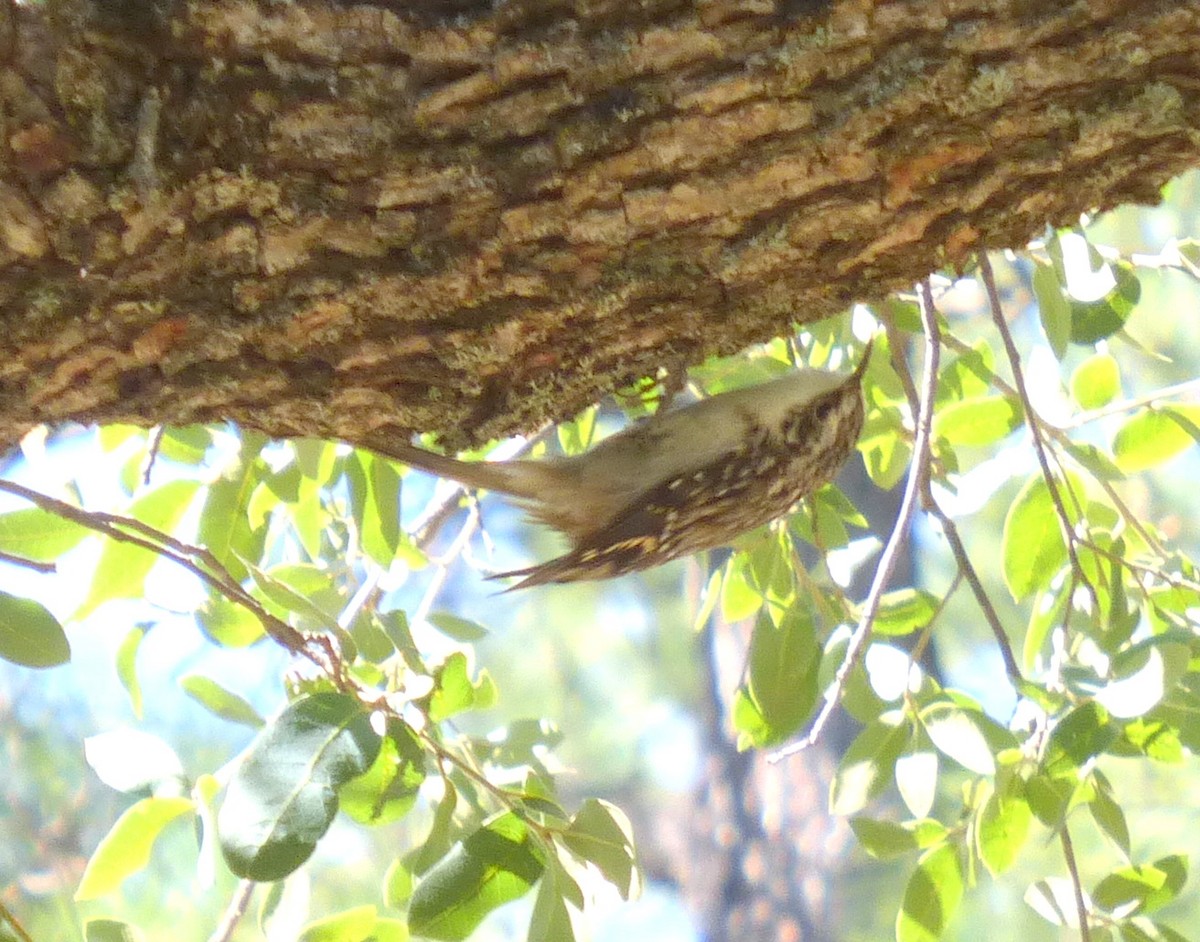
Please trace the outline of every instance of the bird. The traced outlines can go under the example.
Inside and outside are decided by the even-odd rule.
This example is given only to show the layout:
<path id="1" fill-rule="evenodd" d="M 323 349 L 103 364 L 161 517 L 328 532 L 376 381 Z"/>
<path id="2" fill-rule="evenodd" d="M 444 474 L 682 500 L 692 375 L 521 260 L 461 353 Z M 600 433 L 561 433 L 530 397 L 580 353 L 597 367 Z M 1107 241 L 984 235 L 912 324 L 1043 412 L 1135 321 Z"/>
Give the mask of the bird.
<path id="1" fill-rule="evenodd" d="M 795 504 L 834 478 L 855 447 L 865 417 L 861 381 L 871 353 L 869 342 L 855 370 L 847 375 L 803 367 L 764 383 L 726 392 L 657 414 L 604 439 L 586 452 L 573 456 L 495 461 L 465 461 L 404 442 L 372 443 L 374 450 L 411 467 L 475 488 L 505 493 L 534 520 L 562 532 L 571 544 L 562 556 L 526 568 L 498 573 L 493 578 L 520 578 L 513 589 L 619 576 L 732 542 L 736 537 L 786 514 Z"/>

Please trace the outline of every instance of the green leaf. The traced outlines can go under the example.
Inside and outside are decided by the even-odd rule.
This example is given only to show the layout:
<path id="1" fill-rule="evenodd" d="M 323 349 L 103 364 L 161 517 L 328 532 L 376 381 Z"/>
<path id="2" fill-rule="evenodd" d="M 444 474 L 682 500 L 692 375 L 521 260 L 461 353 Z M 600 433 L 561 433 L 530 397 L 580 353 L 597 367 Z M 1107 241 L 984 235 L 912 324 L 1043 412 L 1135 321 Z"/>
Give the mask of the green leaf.
<path id="1" fill-rule="evenodd" d="M 338 793 L 342 809 L 355 820 L 363 824 L 379 825 L 399 820 L 410 811 L 416 800 L 419 789 L 425 778 L 425 754 L 411 727 L 392 717 L 387 724 L 387 732 L 375 761 L 367 771 L 343 785 Z"/>
<path id="2" fill-rule="evenodd" d="M 337 616 L 344 604 L 344 592 L 340 589 L 327 569 L 312 564 L 282 564 L 263 570 L 248 562 L 247 567 L 254 582 L 257 596 L 265 603 L 265 607 L 277 617 L 291 621 L 302 630 L 315 631 L 329 631 L 337 628 Z"/>
<path id="3" fill-rule="evenodd" d="M 1081 766 L 1102 753 L 1110 746 L 1118 734 L 1118 730 L 1111 721 L 1106 710 L 1097 702 L 1085 702 L 1066 715 L 1053 729 L 1044 764 L 1047 772 L 1053 777 L 1074 777 Z"/>
<path id="4" fill-rule="evenodd" d="M 907 885 L 896 925 L 896 942 L 934 942 L 943 936 L 962 899 L 965 882 L 955 846 L 947 844 L 933 849 L 923 856 Z"/>
<path id="5" fill-rule="evenodd" d="M 383 883 L 383 897 L 385 905 L 392 908 L 402 908 L 411 897 L 413 890 L 413 876 L 411 871 L 404 863 L 402 859 L 397 858 L 390 864 L 385 873 Z"/>
<path id="6" fill-rule="evenodd" d="M 1071 341 L 1080 344 L 1093 344 L 1108 337 L 1122 329 L 1140 298 L 1140 283 L 1133 266 L 1126 262 L 1121 261 L 1109 264 L 1117 285 L 1103 298 L 1087 302 L 1070 300 Z"/>
<path id="7" fill-rule="evenodd" d="M 939 609 L 939 599 L 927 591 L 909 587 L 885 593 L 882 598 L 873 627 L 874 634 L 881 636 L 905 636 L 928 626 Z"/>
<path id="8" fill-rule="evenodd" d="M 1139 913 L 1149 913 L 1175 900 L 1187 882 L 1188 874 L 1188 858 L 1181 855 L 1171 855 L 1160 859 L 1149 865 L 1129 866 L 1118 869 L 1098 883 L 1093 892 L 1094 901 L 1106 910 Z"/>
<path id="9" fill-rule="evenodd" d="M 1015 601 L 1019 601 L 1035 590 L 1047 586 L 1067 559 L 1067 551 L 1053 499 L 1041 474 L 1036 472 L 1024 484 L 1010 507 L 1005 520 L 1002 539 L 1002 551 L 1005 582 Z"/>
<path id="10" fill-rule="evenodd" d="M 409 927 L 415 934 L 444 942 L 458 942 L 468 937 L 487 914 L 502 904 L 524 895 L 543 872 L 542 854 L 533 842 L 526 825 L 513 813 L 507 812 L 493 819 L 455 846 L 447 857 L 427 872 L 413 894 L 409 909 Z"/>
<path id="11" fill-rule="evenodd" d="M 570 910 L 567 903 L 567 890 L 564 884 L 572 882 L 570 877 L 555 860 L 546 870 L 541 879 L 531 918 L 527 942 L 575 942 L 576 936 Z"/>
<path id="12" fill-rule="evenodd" d="M 820 649 L 809 609 L 804 605 L 792 605 L 784 614 L 778 627 L 766 616 L 760 614 L 751 637 L 749 661 L 749 694 L 765 724 L 764 736 L 754 742 L 759 747 L 776 745 L 786 740 L 800 729 L 811 713 L 818 694 L 817 679 L 820 662 Z"/>
<path id="13" fill-rule="evenodd" d="M 46 608 L 36 601 L 11 595 L 0 590 L 0 658 L 25 667 L 44 668 L 60 665 L 70 660 L 70 646 L 61 624 Z"/>
<path id="14" fill-rule="evenodd" d="M 453 640 L 466 644 L 479 641 L 488 636 L 488 630 L 475 622 L 444 612 L 430 614 L 428 621 L 436 627 L 440 632 Z"/>
<path id="15" fill-rule="evenodd" d="M 899 411 L 895 409 L 888 409 L 867 415 L 857 447 L 862 455 L 867 472 L 872 481 L 883 490 L 891 490 L 905 475 L 911 458 L 912 446 L 905 434 Z"/>
<path id="16" fill-rule="evenodd" d="M 198 674 L 190 674 L 181 678 L 179 682 L 182 689 L 195 700 L 216 716 L 254 728 L 261 728 L 265 722 L 251 704 L 241 696 L 230 691 L 212 679 Z"/>
<path id="17" fill-rule="evenodd" d="M 863 817 L 855 817 L 850 820 L 850 824 L 859 842 L 867 853 L 878 859 L 889 859 L 917 849 L 916 837 L 911 831 L 894 822 L 877 820 Z"/>
<path id="18" fill-rule="evenodd" d="M 373 905 L 361 905 L 308 923 L 297 938 L 297 942 L 364 942 L 374 938 L 374 931 L 377 919 L 377 911 Z"/>
<path id="19" fill-rule="evenodd" d="M 980 812 L 976 832 L 977 850 L 980 858 L 994 878 L 1012 867 L 1028 837 L 1033 814 L 1025 794 L 1025 784 L 1017 775 L 1007 775 L 999 782 Z"/>
<path id="20" fill-rule="evenodd" d="M 401 477 L 394 463 L 366 451 L 358 450 L 346 467 L 351 488 L 351 502 L 353 515 L 358 526 L 362 547 L 369 557 L 384 569 L 389 568 L 395 560 L 402 536 L 400 525 L 400 509 Z"/>
<path id="21" fill-rule="evenodd" d="M 414 875 L 420 876 L 444 856 L 450 848 L 453 838 L 453 818 L 458 799 L 457 792 L 449 778 L 442 778 L 444 792 L 434 811 L 434 818 L 424 843 L 406 856 L 405 861 Z"/>
<path id="22" fill-rule="evenodd" d="M 1117 466 L 1124 472 L 1141 471 L 1158 465 L 1178 455 L 1200 441 L 1200 404 L 1178 404 L 1138 413 L 1129 418 L 1117 432 L 1113 442 L 1113 452 Z"/>
<path id="23" fill-rule="evenodd" d="M 562 842 L 580 857 L 594 865 L 625 901 L 637 895 L 640 883 L 631 824 L 625 814 L 613 804 L 599 799 L 587 799 L 561 836 Z"/>
<path id="24" fill-rule="evenodd" d="M 1108 353 L 1096 353 L 1086 359 L 1073 371 L 1070 381 L 1070 388 L 1073 399 L 1085 410 L 1097 409 L 1109 404 L 1120 394 L 1120 370 L 1116 359 Z"/>
<path id="25" fill-rule="evenodd" d="M 129 696 L 132 709 L 136 718 L 142 719 L 142 693 L 136 670 L 137 654 L 141 644 L 149 630 L 149 625 L 141 624 L 134 626 L 125 636 L 118 648 L 115 658 L 115 664 L 119 680 Z"/>
<path id="26" fill-rule="evenodd" d="M 1032 285 L 1038 302 L 1039 312 L 1043 328 L 1050 346 L 1056 357 L 1061 360 L 1066 352 L 1071 332 L 1071 307 L 1053 267 L 1035 262 L 1035 270 L 1032 280 Z"/>
<path id="27" fill-rule="evenodd" d="M 104 918 L 88 919 L 84 925 L 84 936 L 85 942 L 140 942 L 142 936 L 135 928 L 121 921 Z"/>
<path id="28" fill-rule="evenodd" d="M 944 440 L 955 446 L 982 446 L 992 444 L 1004 438 L 1020 426 L 1023 420 L 1022 410 L 1016 401 L 1007 397 L 996 395 L 953 403 L 935 413 L 933 427 L 934 436 Z"/>
<path id="29" fill-rule="evenodd" d="M 145 578 L 160 557 L 156 552 L 128 543 L 110 539 L 105 541 L 93 574 L 90 593 L 73 617 L 81 620 L 102 604 L 110 600 L 140 597 L 143 593 Z M 199 487 L 197 481 L 175 480 L 154 489 L 135 502 L 127 511 L 127 515 L 161 532 L 170 534 L 191 505 Z"/>
<path id="30" fill-rule="evenodd" d="M 77 901 L 92 900 L 115 891 L 124 880 L 146 867 L 153 845 L 161 832 L 171 821 L 195 809 L 191 799 L 180 797 L 153 797 L 140 800 L 122 814 L 99 844 L 89 860 L 75 895 Z"/>
<path id="31" fill-rule="evenodd" d="M 1089 809 L 1095 822 L 1100 829 L 1121 851 L 1128 860 L 1130 853 L 1130 836 L 1124 813 L 1113 797 L 1108 787 L 1100 787 L 1089 805 Z"/>
<path id="32" fill-rule="evenodd" d="M 337 788 L 371 766 L 380 748 L 380 737 L 372 728 L 370 716 L 356 698 L 338 693 L 321 693 L 292 702 L 285 711 L 258 734 L 232 778 L 218 816 L 218 832 L 226 862 L 237 876 L 260 881 L 278 880 L 294 871 L 308 859 L 338 811 Z"/>
<path id="33" fill-rule="evenodd" d="M 485 671 L 481 672 L 479 681 L 473 683 L 469 675 L 468 659 L 463 652 L 453 652 L 434 673 L 435 687 L 429 706 L 429 718 L 435 722 L 440 722 L 458 713 L 473 708 L 483 709 L 491 705 L 490 701 L 494 701 L 494 687 Z M 480 702 L 480 694 L 484 694 L 484 701 Z"/>
<path id="34" fill-rule="evenodd" d="M 831 787 L 830 802 L 831 814 L 850 815 L 860 810 L 871 800 L 882 792 L 893 779 L 895 762 L 909 739 L 909 727 L 900 721 L 899 714 L 891 714 L 865 726 L 844 753 Z"/>
<path id="35" fill-rule="evenodd" d="M 1028 670 L 1033 668 L 1051 633 L 1062 622 L 1069 600 L 1069 593 L 1064 591 L 1061 578 L 1050 586 L 1039 590 L 1033 605 L 1029 623 L 1024 638 L 1022 655 L 1024 667 Z"/>
<path id="36" fill-rule="evenodd" d="M 77 545 L 94 531 L 70 520 L 37 507 L 33 507 L 0 515 L 0 549 L 13 555 L 37 562 L 52 562 Z"/>
<path id="37" fill-rule="evenodd" d="M 991 775 L 995 773 L 995 758 L 989 745 L 971 712 L 941 701 L 921 710 L 921 719 L 930 738 L 938 750 L 967 769 L 981 775 Z"/>
<path id="38" fill-rule="evenodd" d="M 212 592 L 195 612 L 198 625 L 207 637 L 220 646 L 232 648 L 246 647 L 264 636 L 264 628 L 258 617 L 245 606 L 234 602 L 222 595 Z"/>
<path id="39" fill-rule="evenodd" d="M 1122 921 L 1120 927 L 1122 942 L 1189 942 L 1189 939 L 1167 926 L 1142 917 L 1135 917 Z"/>
<path id="40" fill-rule="evenodd" d="M 260 483 L 260 468 L 256 461 L 242 457 L 223 476 L 208 486 L 198 526 L 197 542 L 208 549 L 238 582 L 243 581 L 248 576 L 243 560 L 257 561 L 261 558 L 267 533 L 267 525 L 253 523 L 249 517 L 251 500 Z"/>

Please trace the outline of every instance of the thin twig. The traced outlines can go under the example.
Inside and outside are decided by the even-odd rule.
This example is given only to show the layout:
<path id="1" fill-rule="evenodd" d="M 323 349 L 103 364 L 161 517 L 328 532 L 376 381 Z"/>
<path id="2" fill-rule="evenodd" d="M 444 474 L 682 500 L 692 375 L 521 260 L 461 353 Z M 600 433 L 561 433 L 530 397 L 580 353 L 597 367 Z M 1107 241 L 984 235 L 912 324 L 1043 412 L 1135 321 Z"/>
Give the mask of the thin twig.
<path id="1" fill-rule="evenodd" d="M 1059 833 L 1067 866 L 1070 874 L 1079 923 L 1081 942 L 1090 942 L 1090 931 L 1088 914 L 1074 850 L 1065 819 Z"/>
<path id="2" fill-rule="evenodd" d="M 309 648 L 305 636 L 268 612 L 240 585 L 208 550 L 184 543 L 140 521 L 107 513 L 87 511 L 14 482 L 0 480 L 0 490 L 22 498 L 48 512 L 69 520 L 117 541 L 137 546 L 180 565 L 230 600 L 248 609 L 259 619 L 267 633 L 294 653 L 305 656 L 321 667 L 326 668 Z"/>
<path id="3" fill-rule="evenodd" d="M 955 523 L 944 511 L 933 497 L 932 490 L 926 489 L 924 508 L 938 520 L 959 568 L 966 580 L 996 640 L 1005 664 L 1006 672 L 1013 683 L 1019 686 L 1024 680 L 1011 647 L 1011 642 L 979 576 L 970 559 Z"/>
<path id="4" fill-rule="evenodd" d="M 208 942 L 228 942 L 241 919 L 247 910 L 254 890 L 257 884 L 253 881 L 246 879 L 240 880 L 220 922 L 217 927 L 209 938 Z"/>
<path id="5" fill-rule="evenodd" d="M 0 550 L 0 562 L 6 563 L 43 574 L 49 574 L 58 572 L 56 563 L 36 561 Z"/>
<path id="6" fill-rule="evenodd" d="M 916 421 L 916 436 L 907 485 L 892 533 L 881 555 L 871 587 L 864 603 L 859 623 L 849 640 L 846 652 L 823 705 L 806 736 L 768 756 L 768 762 L 774 763 L 812 746 L 818 739 L 839 703 L 849 677 L 864 653 L 881 600 L 896 565 L 900 548 L 906 539 L 929 468 L 933 404 L 935 399 L 940 355 L 939 329 L 928 280 L 921 284 L 920 299 L 921 319 L 925 334 L 925 360 L 919 412 Z"/>
<path id="7" fill-rule="evenodd" d="M 1144 407 L 1153 405 L 1165 399 L 1175 397 L 1194 390 L 1200 390 L 1200 377 L 1149 392 L 1143 395 L 1115 402 L 1103 407 L 1083 412 L 1056 427 L 1064 430 L 1073 429 L 1103 418 L 1132 411 Z"/>
<path id="8" fill-rule="evenodd" d="M 993 320 L 1000 334 L 1013 375 L 1016 391 L 1024 412 L 1034 448 L 1047 489 L 1055 508 L 1066 549 L 1072 566 L 1088 589 L 1098 610 L 1099 606 L 1096 590 L 1086 577 L 1077 555 L 1074 525 L 1069 518 L 1047 456 L 1047 446 L 1042 437 L 1040 418 L 1036 412 L 1029 397 L 1020 362 L 1020 357 L 1005 319 L 992 267 L 986 253 L 981 251 L 978 258 L 981 276 L 989 302 Z"/>
<path id="9" fill-rule="evenodd" d="M 2 901 L 0 901 L 0 924 L 8 924 L 21 942 L 33 942 L 33 940 L 15 916 L 4 906 Z"/>
<path id="10" fill-rule="evenodd" d="M 1128 526 L 1158 555 L 1165 558 L 1168 554 L 1156 537 L 1149 533 L 1109 481 L 1088 471 L 1089 474 L 1103 490 Z M 1064 429 L 1070 427 L 1070 423 L 1060 427 L 1046 421 L 1039 416 L 1039 428 L 1065 450 L 1072 443 Z M 989 371 L 989 383 L 1002 393 L 1009 396 L 1018 396 L 1017 391 L 993 371 Z M 961 354 L 974 352 L 970 347 L 952 335 L 945 335 L 943 341 L 947 347 Z"/>

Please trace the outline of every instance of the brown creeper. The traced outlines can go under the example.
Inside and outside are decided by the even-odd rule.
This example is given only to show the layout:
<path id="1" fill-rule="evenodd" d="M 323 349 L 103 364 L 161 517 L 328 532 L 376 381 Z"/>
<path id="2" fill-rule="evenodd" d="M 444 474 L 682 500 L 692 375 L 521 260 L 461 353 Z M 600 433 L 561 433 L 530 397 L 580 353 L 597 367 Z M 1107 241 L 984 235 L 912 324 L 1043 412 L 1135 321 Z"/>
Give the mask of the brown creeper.
<path id="1" fill-rule="evenodd" d="M 404 443 L 386 448 L 385 454 L 410 465 L 473 487 L 498 491 L 514 497 L 531 517 L 564 533 L 571 540 L 571 551 L 545 563 L 499 575 L 524 577 L 517 587 L 613 577 L 731 542 L 735 537 L 786 513 L 796 502 L 833 478 L 852 452 L 862 426 L 864 411 L 860 381 L 870 353 L 868 346 L 857 369 L 849 376 L 803 368 L 766 383 L 722 394 L 655 416 L 609 437 L 585 453 L 571 457 L 467 463 Z"/>

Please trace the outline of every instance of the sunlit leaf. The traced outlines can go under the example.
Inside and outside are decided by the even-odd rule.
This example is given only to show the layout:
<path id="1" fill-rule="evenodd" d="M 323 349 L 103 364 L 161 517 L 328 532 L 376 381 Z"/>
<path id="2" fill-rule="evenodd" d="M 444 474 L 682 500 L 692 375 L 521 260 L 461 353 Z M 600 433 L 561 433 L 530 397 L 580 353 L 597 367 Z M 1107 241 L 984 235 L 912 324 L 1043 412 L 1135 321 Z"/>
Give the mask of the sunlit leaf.
<path id="1" fill-rule="evenodd" d="M 1006 437 L 1022 423 L 1023 417 L 1019 403 L 1008 397 L 996 395 L 957 402 L 935 412 L 933 430 L 935 437 L 943 439 L 956 446 L 980 446 L 992 444 Z"/>
<path id="2" fill-rule="evenodd" d="M 817 677 L 820 660 L 820 650 L 813 622 L 807 606 L 794 604 L 787 610 L 777 627 L 767 616 L 759 616 L 751 637 L 749 663 L 749 692 L 767 727 L 767 740 L 755 744 L 761 746 L 775 745 L 784 741 L 796 732 L 810 715 L 817 698 Z"/>
<path id="3" fill-rule="evenodd" d="M 980 775 L 990 775 L 995 773 L 995 757 L 977 722 L 970 712 L 947 703 L 935 703 L 921 711 L 921 718 L 927 733 L 938 750 L 964 767 Z"/>
<path id="4" fill-rule="evenodd" d="M 934 942 L 943 936 L 961 901 L 966 884 L 955 846 L 946 844 L 927 852 L 922 858 L 907 885 L 896 925 L 896 942 Z"/>
<path id="5" fill-rule="evenodd" d="M 160 737 L 140 730 L 119 728 L 85 738 L 84 743 L 85 759 L 101 780 L 111 788 L 127 793 L 151 789 L 158 795 L 176 789 L 183 780 L 182 764 L 174 750 Z"/>
<path id="6" fill-rule="evenodd" d="M 363 774 L 346 782 L 338 791 L 342 809 L 351 817 L 363 824 L 386 824 L 400 819 L 410 811 L 416 801 L 418 791 L 425 778 L 425 755 L 418 740 L 410 728 L 401 721 L 393 718 L 388 720 L 387 731 L 375 760 Z"/>
<path id="7" fill-rule="evenodd" d="M 1054 501 L 1043 477 L 1037 473 L 1028 479 L 1014 499 L 1005 519 L 1002 540 L 1002 549 L 1005 582 L 1014 599 L 1019 601 L 1036 589 L 1048 585 L 1068 557 Z"/>
<path id="8" fill-rule="evenodd" d="M 136 670 L 137 653 L 150 627 L 145 624 L 139 624 L 130 629 L 120 643 L 115 656 L 115 664 L 119 680 L 129 696 L 131 707 L 136 718 L 142 719 L 142 693 Z"/>
<path id="9" fill-rule="evenodd" d="M 1096 353 L 1086 359 L 1073 371 L 1070 381 L 1071 395 L 1081 408 L 1089 410 L 1102 407 L 1113 401 L 1120 393 L 1120 374 L 1118 362 L 1110 353 Z"/>
<path id="10" fill-rule="evenodd" d="M 53 562 L 95 532 L 77 523 L 35 506 L 0 515 L 0 549 L 21 558 L 39 562 Z"/>
<path id="11" fill-rule="evenodd" d="M 481 640 L 489 635 L 487 629 L 473 621 L 443 612 L 438 612 L 430 615 L 427 620 L 436 627 L 440 632 L 453 640 L 463 643 L 473 643 Z"/>
<path id="12" fill-rule="evenodd" d="M 1195 445 L 1200 438 L 1200 404 L 1177 404 L 1137 413 L 1129 418 L 1117 432 L 1113 442 L 1113 451 L 1117 466 L 1128 473 L 1156 466 L 1176 456 Z"/>
<path id="13" fill-rule="evenodd" d="M 170 822 L 195 809 L 191 799 L 181 797 L 144 798 L 124 812 L 101 841 L 89 860 L 74 897 L 79 901 L 91 900 L 113 892 L 127 878 L 145 868 L 148 863 L 153 845 L 161 832 Z"/>
<path id="14" fill-rule="evenodd" d="M 297 942 L 364 942 L 377 940 L 374 931 L 377 919 L 377 911 L 373 905 L 362 905 L 333 914 L 311 922 L 305 926 L 297 938 Z"/>
<path id="15" fill-rule="evenodd" d="M 976 833 L 977 847 L 980 858 L 991 874 L 996 877 L 1010 868 L 1015 862 L 1027 839 L 1033 815 L 1025 794 L 1025 785 L 1022 779 L 1014 775 L 1004 777 L 997 785 L 980 812 Z"/>
<path id="16" fill-rule="evenodd" d="M 597 799 L 587 799 L 561 836 L 562 842 L 580 857 L 594 865 L 617 890 L 623 900 L 637 897 L 640 884 L 631 825 L 628 818 L 620 809 L 608 802 Z"/>
<path id="17" fill-rule="evenodd" d="M 890 722 L 878 720 L 865 727 L 851 743 L 843 756 L 831 787 L 830 802 L 831 814 L 850 815 L 860 810 L 872 799 L 878 796 L 894 780 L 894 766 L 909 738 L 909 728 L 896 717 L 889 716 Z"/>
<path id="18" fill-rule="evenodd" d="M 146 577 L 160 557 L 156 552 L 128 543 L 108 538 L 104 544 L 93 574 L 91 589 L 86 599 L 75 613 L 73 618 L 82 619 L 108 600 L 138 597 L 142 595 Z M 175 480 L 154 489 L 135 502 L 125 514 L 159 531 L 170 534 L 191 505 L 199 488 L 198 481 Z"/>

